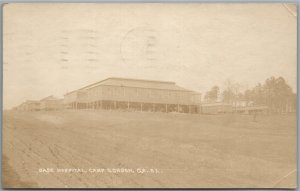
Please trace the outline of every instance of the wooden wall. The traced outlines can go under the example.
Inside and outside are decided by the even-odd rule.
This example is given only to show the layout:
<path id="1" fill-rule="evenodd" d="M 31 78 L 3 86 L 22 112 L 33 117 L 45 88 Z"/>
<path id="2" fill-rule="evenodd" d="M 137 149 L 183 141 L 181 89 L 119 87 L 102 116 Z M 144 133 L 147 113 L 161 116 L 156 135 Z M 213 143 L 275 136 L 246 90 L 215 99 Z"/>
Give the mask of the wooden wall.
<path id="1" fill-rule="evenodd" d="M 156 89 L 142 88 L 129 87 L 113 86 L 109 86 L 103 85 L 101 86 L 95 87 L 87 90 L 86 102 L 92 102 L 100 100 L 124 101 L 132 102 L 155 103 L 180 104 L 195 104 L 196 100 L 195 99 L 195 93 L 191 91 L 165 90 Z"/>

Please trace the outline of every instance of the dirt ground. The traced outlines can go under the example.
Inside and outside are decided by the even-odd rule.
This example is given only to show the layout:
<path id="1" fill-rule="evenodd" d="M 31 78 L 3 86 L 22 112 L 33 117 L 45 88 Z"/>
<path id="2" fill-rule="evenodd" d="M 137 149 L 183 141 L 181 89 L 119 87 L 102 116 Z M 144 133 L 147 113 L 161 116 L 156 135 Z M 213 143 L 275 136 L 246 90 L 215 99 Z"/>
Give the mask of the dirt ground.
<path id="1" fill-rule="evenodd" d="M 3 187 L 8 188 L 141 188 L 272 188 L 292 188 L 296 186 L 296 115 L 258 116 L 253 122 L 253 116 L 245 115 L 197 115 L 169 113 L 152 113 L 109 111 L 63 111 L 41 112 L 21 112 L 5 111 L 3 115 Z"/>

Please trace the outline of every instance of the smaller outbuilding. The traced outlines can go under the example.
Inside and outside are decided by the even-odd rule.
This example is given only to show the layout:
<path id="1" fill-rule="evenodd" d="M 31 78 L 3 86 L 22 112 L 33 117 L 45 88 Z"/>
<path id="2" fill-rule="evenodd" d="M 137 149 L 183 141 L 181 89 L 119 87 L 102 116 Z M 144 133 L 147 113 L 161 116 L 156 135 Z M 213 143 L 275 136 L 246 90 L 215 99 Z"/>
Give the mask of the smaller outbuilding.
<path id="1" fill-rule="evenodd" d="M 28 100 L 24 102 L 15 108 L 16 110 L 21 111 L 39 111 L 40 109 L 40 102 L 38 101 L 32 100 Z"/>
<path id="2" fill-rule="evenodd" d="M 232 104 L 229 104 L 221 102 L 215 102 L 213 103 L 202 103 L 201 106 L 201 113 L 204 114 L 217 114 L 232 113 L 233 109 Z"/>
<path id="3" fill-rule="evenodd" d="M 60 99 L 55 97 L 51 95 L 51 96 L 46 97 L 42 99 L 38 102 L 40 102 L 40 110 L 50 111 L 51 110 L 58 110 L 63 109 L 63 99 Z"/>
<path id="4" fill-rule="evenodd" d="M 236 107 L 235 106 L 234 110 L 236 113 L 243 114 L 267 114 L 269 112 L 269 108 L 267 106 L 263 106 L 259 105 L 256 106 L 252 105 L 254 106 Z"/>

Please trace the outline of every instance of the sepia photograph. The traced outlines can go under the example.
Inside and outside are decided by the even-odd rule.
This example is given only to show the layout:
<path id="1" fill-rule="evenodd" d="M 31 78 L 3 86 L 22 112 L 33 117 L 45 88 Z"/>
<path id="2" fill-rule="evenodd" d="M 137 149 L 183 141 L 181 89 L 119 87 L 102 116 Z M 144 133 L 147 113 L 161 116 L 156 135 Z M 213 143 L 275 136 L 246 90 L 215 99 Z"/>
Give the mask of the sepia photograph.
<path id="1" fill-rule="evenodd" d="M 194 189 L 213 188 L 217 189 L 260 188 L 297 189 L 297 4 L 287 3 L 8 3 L 3 5 L 3 66 L 2 151 L 2 188 L 105 189 L 169 189 Z"/>

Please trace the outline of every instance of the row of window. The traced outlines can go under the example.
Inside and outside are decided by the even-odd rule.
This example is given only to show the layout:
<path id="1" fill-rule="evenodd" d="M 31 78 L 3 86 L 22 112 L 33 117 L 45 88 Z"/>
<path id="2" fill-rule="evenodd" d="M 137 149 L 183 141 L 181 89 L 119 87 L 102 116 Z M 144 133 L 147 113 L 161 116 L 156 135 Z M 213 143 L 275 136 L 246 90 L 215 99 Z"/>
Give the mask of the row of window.
<path id="1" fill-rule="evenodd" d="M 144 97 L 152 98 L 156 98 L 177 99 L 190 99 L 191 95 L 189 92 L 175 91 L 162 90 L 150 89 L 133 88 L 125 87 L 111 87 L 104 86 L 96 88 L 90 89 L 87 93 L 88 98 L 91 99 L 95 98 L 111 96 L 116 97 L 121 97 L 125 96 L 130 97 L 137 97 L 146 98 Z"/>

